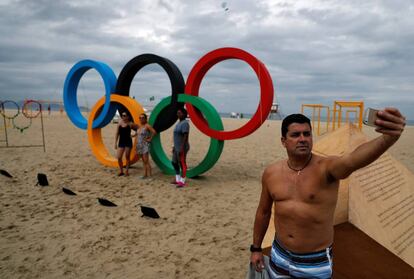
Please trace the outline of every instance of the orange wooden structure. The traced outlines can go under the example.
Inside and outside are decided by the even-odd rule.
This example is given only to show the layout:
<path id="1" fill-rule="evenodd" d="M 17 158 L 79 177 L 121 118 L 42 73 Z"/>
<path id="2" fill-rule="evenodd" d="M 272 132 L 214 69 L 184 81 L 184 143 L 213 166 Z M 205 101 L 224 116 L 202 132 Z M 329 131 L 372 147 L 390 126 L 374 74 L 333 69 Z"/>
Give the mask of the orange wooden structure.
<path id="1" fill-rule="evenodd" d="M 330 131 L 329 130 L 330 114 L 330 110 L 329 106 L 324 105 L 320 104 L 302 104 L 301 111 L 302 115 L 304 112 L 304 108 L 307 107 L 312 108 L 312 126 L 314 129 L 315 125 L 315 116 L 316 110 L 318 110 L 317 115 L 318 122 L 317 123 L 317 134 L 319 137 L 320 133 L 320 127 L 321 111 L 322 109 L 326 109 L 327 111 L 326 128 L 326 132 Z"/>
<path id="2" fill-rule="evenodd" d="M 350 114 L 353 113 L 354 113 L 354 121 L 351 122 L 354 123 L 358 120 L 357 110 L 346 110 L 346 116 L 345 123 L 351 123 L 350 118 Z"/>
<path id="3" fill-rule="evenodd" d="M 343 108 L 355 108 L 359 109 L 359 117 L 358 126 L 360 130 L 362 129 L 362 125 L 364 106 L 364 102 L 360 101 L 334 101 L 333 111 L 332 124 L 332 130 L 335 130 L 337 124 L 338 129 L 341 125 L 342 119 L 342 112 Z"/>

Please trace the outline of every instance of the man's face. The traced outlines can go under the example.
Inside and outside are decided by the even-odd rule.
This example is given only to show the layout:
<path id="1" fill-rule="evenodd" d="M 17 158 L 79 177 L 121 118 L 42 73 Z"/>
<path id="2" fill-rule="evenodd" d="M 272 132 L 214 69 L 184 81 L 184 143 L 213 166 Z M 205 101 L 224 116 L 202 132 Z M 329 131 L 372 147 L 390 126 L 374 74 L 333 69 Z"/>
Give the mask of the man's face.
<path id="1" fill-rule="evenodd" d="M 286 137 L 282 137 L 281 140 L 283 145 L 286 149 L 289 154 L 297 156 L 303 156 L 308 155 L 311 153 L 313 145 L 312 133 L 310 125 L 306 123 L 293 123 L 288 126 L 288 131 Z"/>

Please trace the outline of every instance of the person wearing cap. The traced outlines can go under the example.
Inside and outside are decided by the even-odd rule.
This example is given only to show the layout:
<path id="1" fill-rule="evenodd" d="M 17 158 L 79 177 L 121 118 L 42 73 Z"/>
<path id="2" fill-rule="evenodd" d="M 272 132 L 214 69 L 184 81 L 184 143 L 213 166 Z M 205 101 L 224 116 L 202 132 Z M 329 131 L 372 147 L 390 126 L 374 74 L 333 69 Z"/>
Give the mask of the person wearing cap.
<path id="1" fill-rule="evenodd" d="M 266 269 L 271 278 L 331 278 L 333 262 L 332 247 L 334 231 L 334 215 L 338 194 L 339 181 L 346 178 L 355 171 L 368 165 L 378 158 L 400 138 L 405 126 L 405 117 L 395 108 L 386 108 L 377 113 L 376 131 L 383 135 L 360 145 L 353 152 L 337 157 L 333 156 L 323 157 L 312 153 L 313 142 L 311 124 L 308 118 L 300 114 L 289 115 L 283 120 L 281 130 L 281 141 L 287 152 L 288 158 L 269 165 L 265 170 L 262 177 L 262 189 L 254 223 L 253 242 L 250 248 L 251 254 L 250 261 L 257 271 L 262 271 L 264 267 L 264 260 L 261 247 L 271 216 L 272 206 L 274 206 L 274 224 L 276 233 L 271 250 L 269 265 Z"/>
<path id="2" fill-rule="evenodd" d="M 173 137 L 172 160 L 172 164 L 174 168 L 176 173 L 175 178 L 171 183 L 177 185 L 177 187 L 185 187 L 187 166 L 186 161 L 187 154 L 190 148 L 189 141 L 189 128 L 190 130 L 189 122 L 186 120 L 187 116 L 187 112 L 185 108 L 179 108 L 177 112 L 177 116 L 179 120 L 174 129 Z"/>

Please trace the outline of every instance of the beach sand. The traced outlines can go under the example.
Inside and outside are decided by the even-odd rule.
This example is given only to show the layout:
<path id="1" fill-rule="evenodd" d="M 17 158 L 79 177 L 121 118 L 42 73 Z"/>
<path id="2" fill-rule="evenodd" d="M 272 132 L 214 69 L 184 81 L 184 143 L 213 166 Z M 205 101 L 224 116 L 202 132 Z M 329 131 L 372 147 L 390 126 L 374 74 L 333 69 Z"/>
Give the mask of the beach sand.
<path id="1" fill-rule="evenodd" d="M 0 168 L 8 171 L 15 177 L 10 179 L 0 175 L 0 278 L 215 278 L 245 278 L 250 254 L 248 250 L 252 240 L 253 222 L 261 187 L 261 175 L 266 165 L 286 157 L 285 152 L 280 143 L 280 121 L 267 121 L 253 134 L 242 139 L 225 142 L 223 154 L 215 166 L 200 178 L 188 180 L 188 188 L 177 189 L 169 184 L 171 177 L 162 174 L 152 162 L 154 174 L 152 181 L 138 179 L 142 174 L 142 166 L 140 161 L 130 170 L 130 177 L 116 177 L 116 169 L 103 167 L 91 153 L 86 132 L 75 127 L 68 118 L 57 113 L 44 117 L 46 153 L 40 147 L 26 148 L 0 148 Z M 389 152 L 414 172 L 414 150 L 411 145 L 414 134 L 414 127 L 408 127 L 397 144 Z M 9 127 L 9 143 L 15 145 L 42 144 L 40 119 L 36 118 L 29 129 L 22 133 Z M 209 139 L 192 125 L 190 139 L 191 148 L 188 161 L 190 166 L 197 164 L 207 151 Z M 142 218 L 137 204 L 154 207 L 162 217 L 158 220 Z M 115 124 L 110 124 L 102 130 L 108 148 L 113 148 Z M 247 120 L 223 119 L 226 131 L 244 125 Z M 47 174 L 51 186 L 45 187 L 35 186 L 38 172 Z M 98 204 L 97 197 L 104 197 L 116 203 L 119 207 L 108 208 Z M 166 150 L 170 150 L 172 129 L 162 133 L 163 142 Z M 62 186 L 77 192 L 78 196 L 68 196 L 61 191 Z M 0 122 L 0 146 L 5 146 L 3 126 Z M 363 129 L 370 138 L 376 135 L 371 127 Z M 26 119 L 18 119 L 23 124 Z"/>

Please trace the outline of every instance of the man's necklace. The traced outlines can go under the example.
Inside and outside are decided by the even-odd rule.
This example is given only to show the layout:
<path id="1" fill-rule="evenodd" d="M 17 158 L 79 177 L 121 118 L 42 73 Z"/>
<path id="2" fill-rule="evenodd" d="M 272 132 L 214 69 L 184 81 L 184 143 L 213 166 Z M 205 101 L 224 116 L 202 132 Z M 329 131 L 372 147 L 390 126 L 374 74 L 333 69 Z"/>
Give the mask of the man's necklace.
<path id="1" fill-rule="evenodd" d="M 311 153 L 308 159 L 302 168 L 298 169 L 296 169 L 290 166 L 289 161 L 290 160 L 287 160 L 287 164 L 290 169 L 297 172 L 298 177 L 303 169 L 304 170 L 307 167 L 310 162 L 312 158 L 312 153 Z"/>

